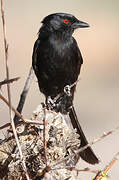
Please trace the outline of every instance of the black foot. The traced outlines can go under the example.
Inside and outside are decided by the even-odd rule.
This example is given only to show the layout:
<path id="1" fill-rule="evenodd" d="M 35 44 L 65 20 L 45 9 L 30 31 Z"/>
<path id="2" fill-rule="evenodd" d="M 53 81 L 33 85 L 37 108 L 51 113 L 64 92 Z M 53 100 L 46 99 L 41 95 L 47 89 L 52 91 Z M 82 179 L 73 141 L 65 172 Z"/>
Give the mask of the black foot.
<path id="1" fill-rule="evenodd" d="M 69 85 L 66 85 L 64 88 L 64 92 L 67 96 L 71 96 L 71 89 Z"/>

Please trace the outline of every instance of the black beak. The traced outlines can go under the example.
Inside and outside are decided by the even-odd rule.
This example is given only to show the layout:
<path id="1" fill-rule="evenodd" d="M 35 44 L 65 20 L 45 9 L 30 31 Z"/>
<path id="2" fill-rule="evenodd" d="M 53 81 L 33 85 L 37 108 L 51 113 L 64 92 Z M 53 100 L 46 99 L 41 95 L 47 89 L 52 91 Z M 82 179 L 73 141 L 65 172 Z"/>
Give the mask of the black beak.
<path id="1" fill-rule="evenodd" d="M 85 22 L 78 20 L 76 21 L 78 22 L 73 23 L 73 28 L 75 29 L 80 28 L 84 28 L 89 27 L 89 24 Z"/>

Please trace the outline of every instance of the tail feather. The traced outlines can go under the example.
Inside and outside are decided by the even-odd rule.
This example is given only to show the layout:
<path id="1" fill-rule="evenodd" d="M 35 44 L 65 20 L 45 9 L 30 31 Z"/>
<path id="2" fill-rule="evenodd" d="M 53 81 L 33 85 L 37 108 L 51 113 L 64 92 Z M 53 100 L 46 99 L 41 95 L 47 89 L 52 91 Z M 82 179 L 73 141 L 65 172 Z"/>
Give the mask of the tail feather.
<path id="1" fill-rule="evenodd" d="M 82 147 L 88 144 L 88 142 L 83 132 L 78 120 L 74 107 L 72 106 L 71 110 L 70 108 L 69 117 L 70 117 L 73 128 L 76 128 L 77 129 L 77 133 L 80 135 L 81 143 L 81 147 Z M 99 163 L 99 161 L 95 154 L 94 153 L 91 147 L 89 147 L 80 153 L 80 157 L 87 162 L 91 164 L 95 164 Z"/>

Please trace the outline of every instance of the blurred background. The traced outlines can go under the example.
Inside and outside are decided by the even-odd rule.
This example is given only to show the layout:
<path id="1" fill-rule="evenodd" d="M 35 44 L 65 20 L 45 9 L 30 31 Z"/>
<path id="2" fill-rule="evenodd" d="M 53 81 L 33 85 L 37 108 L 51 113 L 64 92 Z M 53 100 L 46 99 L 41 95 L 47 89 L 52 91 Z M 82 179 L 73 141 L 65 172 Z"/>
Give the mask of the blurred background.
<path id="1" fill-rule="evenodd" d="M 91 141 L 106 132 L 118 126 L 119 126 L 119 0 L 99 0 L 101 1 L 93 0 L 62 0 L 58 1 L 54 0 L 48 1 L 34 0 L 9 1 L 5 0 L 5 13 L 7 33 L 7 38 L 9 46 L 9 61 L 10 77 L 12 78 L 20 76 L 20 80 L 11 85 L 12 101 L 13 106 L 16 107 L 20 98 L 20 94 L 22 90 L 31 65 L 33 44 L 37 37 L 37 33 L 41 25 L 41 20 L 50 13 L 61 12 L 71 13 L 81 20 L 90 24 L 90 28 L 84 29 L 78 29 L 74 34 L 74 36 L 77 40 L 82 53 L 84 61 L 81 72 L 80 79 L 78 84 L 74 102 L 81 125 L 89 141 Z M 81 161 L 79 169 L 85 167 L 89 167 L 95 169 L 103 168 L 113 157 L 119 150 L 119 133 L 117 130 L 114 134 L 107 137 L 103 140 L 92 147 L 101 160 L 100 165 L 90 166 L 86 162 Z M 24 117 L 29 118 L 36 107 L 44 100 L 44 96 L 39 91 L 36 79 L 34 79 L 25 104 L 23 112 Z M 0 81 L 4 80 L 6 76 L 5 67 L 2 22 L 0 18 Z M 9 118 L 8 107 L 0 100 L 0 125 L 9 122 Z M 114 180 L 119 178 L 119 162 L 117 162 L 109 172 L 110 180 Z M 81 180 L 92 179 L 93 174 L 85 172 L 80 173 Z M 7 97 L 6 86 L 1 89 L 4 96 Z M 4 137 L 4 132 L 0 130 L 0 137 Z"/>

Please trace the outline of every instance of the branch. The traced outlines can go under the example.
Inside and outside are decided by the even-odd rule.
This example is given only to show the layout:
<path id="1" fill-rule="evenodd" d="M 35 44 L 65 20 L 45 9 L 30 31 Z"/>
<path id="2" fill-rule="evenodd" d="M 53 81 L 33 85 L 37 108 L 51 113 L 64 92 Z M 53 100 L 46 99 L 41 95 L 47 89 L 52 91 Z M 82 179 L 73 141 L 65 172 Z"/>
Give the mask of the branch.
<path id="1" fill-rule="evenodd" d="M 12 124 L 11 123 L 7 123 L 5 124 L 1 126 L 0 125 L 0 130 L 8 127 Z"/>
<path id="2" fill-rule="evenodd" d="M 17 78 L 8 79 L 10 80 L 5 80 L 0 82 L 0 86 L 5 85 L 10 83 L 14 83 L 12 82 L 16 81 L 20 79 L 20 77 L 15 77 Z"/>
<path id="3" fill-rule="evenodd" d="M 87 167 L 83 169 L 78 169 L 75 167 L 70 168 L 72 167 L 67 167 L 66 165 L 66 169 L 75 170 L 77 173 L 82 172 L 88 172 L 96 174 L 100 171 L 98 170 L 94 170 Z"/>
<path id="4" fill-rule="evenodd" d="M 11 97 L 10 86 L 11 85 L 7 84 L 8 99 L 9 101 L 9 110 L 10 120 L 14 136 L 18 147 L 21 160 L 23 168 L 24 171 L 26 176 L 27 180 L 30 180 L 27 170 L 25 162 L 23 158 L 23 156 L 22 152 L 18 138 L 15 127 L 13 119 L 12 109 L 11 106 L 12 108 L 11 101 Z M 1 0 L 1 13 L 2 17 L 3 31 L 4 42 L 5 56 L 6 73 L 6 77 L 8 81 L 9 79 L 9 75 L 8 60 L 8 45 L 6 37 L 6 30 L 5 21 L 4 12 L 4 8 L 3 4 L 4 2 L 5 1 Z"/>
<path id="5" fill-rule="evenodd" d="M 113 158 L 109 164 L 107 165 L 106 166 L 103 171 L 98 172 L 94 179 L 92 180 L 100 180 L 104 177 L 107 177 L 107 173 L 112 167 L 116 162 L 118 159 L 119 161 L 119 156 L 118 158 L 119 155 L 119 151 Z"/>
<path id="6" fill-rule="evenodd" d="M 47 148 L 46 135 L 46 109 L 42 110 L 44 111 L 44 115 L 43 124 L 44 125 L 43 128 L 43 137 L 44 149 L 44 153 L 45 163 L 47 167 Z"/>
<path id="7" fill-rule="evenodd" d="M 108 172 L 115 163 L 118 159 L 119 161 L 119 156 L 118 158 L 119 154 L 119 151 L 113 158 L 110 163 L 106 166 L 104 170 L 105 174 Z"/>
<path id="8" fill-rule="evenodd" d="M 31 84 L 34 78 L 34 72 L 32 67 L 31 66 L 29 73 L 28 77 L 27 77 L 23 91 L 22 91 L 18 106 L 17 105 L 17 110 L 20 114 L 21 113 L 25 102 L 26 98 L 27 95 Z M 18 117 L 15 113 L 14 120 L 15 125 L 17 125 L 18 124 L 20 119 L 19 116 Z"/>
<path id="9" fill-rule="evenodd" d="M 42 125 L 44 124 L 40 121 L 33 120 L 35 121 L 23 118 L 23 116 L 12 106 L 11 105 L 11 109 L 19 118 L 20 119 L 25 123 L 37 124 Z M 9 108 L 10 106 L 10 105 L 6 98 L 0 93 L 0 99 L 2 99 Z M 6 126 L 6 124 L 1 127 L 0 128 L 1 129 L 2 129 L 10 125 L 8 122 Z M 21 123 L 22 123 L 22 122 L 21 121 Z"/>
<path id="10" fill-rule="evenodd" d="M 6 31 L 5 20 L 4 13 L 3 0 L 1 0 L 1 8 L 2 22 L 3 32 L 4 44 L 5 56 L 5 60 L 6 74 L 6 79 L 9 80 L 9 74 L 8 59 L 8 45 L 6 35 Z M 11 104 L 11 100 L 10 87 L 8 83 L 7 85 L 8 99 L 10 104 Z M 11 117 L 11 112 L 9 107 L 9 113 Z"/>

